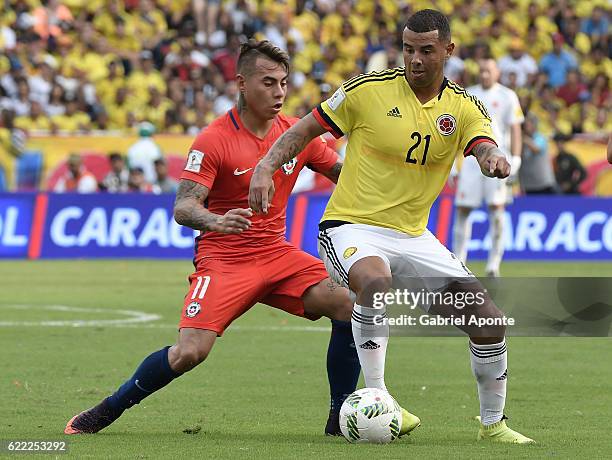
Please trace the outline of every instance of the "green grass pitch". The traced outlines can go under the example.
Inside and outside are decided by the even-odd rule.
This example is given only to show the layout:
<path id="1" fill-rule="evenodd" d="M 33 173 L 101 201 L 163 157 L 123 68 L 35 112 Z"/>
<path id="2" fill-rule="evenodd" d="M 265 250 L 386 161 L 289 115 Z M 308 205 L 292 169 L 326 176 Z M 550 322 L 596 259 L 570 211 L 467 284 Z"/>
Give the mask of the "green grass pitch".
<path id="1" fill-rule="evenodd" d="M 70 452 L 57 458 L 312 458 L 322 459 L 433 458 L 607 458 L 612 450 L 611 341 L 605 338 L 509 338 L 510 377 L 507 410 L 512 426 L 537 440 L 536 446 L 497 446 L 475 442 L 477 425 L 472 419 L 478 412 L 476 389 L 469 367 L 469 357 L 465 338 L 391 338 L 387 360 L 387 384 L 400 403 L 421 417 L 423 424 L 414 434 L 387 446 L 351 445 L 341 438 L 325 438 L 322 433 L 328 410 L 328 391 L 325 368 L 328 320 L 312 323 L 260 305 L 238 320 L 217 343 L 208 361 L 132 409 L 113 425 L 97 435 L 69 437 L 62 434 L 69 417 L 100 401 L 126 379 L 145 355 L 175 341 L 177 322 L 191 267 L 188 261 L 5 261 L 0 263 L 0 376 L 0 440 L 68 440 Z M 505 263 L 502 269 L 505 276 L 612 276 L 612 264 L 578 263 Z M 160 315 L 157 320 L 139 324 L 124 324 L 128 319 L 146 314 Z M 79 328 L 64 321 L 98 321 L 117 320 L 116 324 L 85 323 Z M 476 273 L 482 273 L 482 265 L 473 264 Z M 59 326 L 39 325 L 54 320 Z M 119 310 L 137 311 L 132 316 Z"/>

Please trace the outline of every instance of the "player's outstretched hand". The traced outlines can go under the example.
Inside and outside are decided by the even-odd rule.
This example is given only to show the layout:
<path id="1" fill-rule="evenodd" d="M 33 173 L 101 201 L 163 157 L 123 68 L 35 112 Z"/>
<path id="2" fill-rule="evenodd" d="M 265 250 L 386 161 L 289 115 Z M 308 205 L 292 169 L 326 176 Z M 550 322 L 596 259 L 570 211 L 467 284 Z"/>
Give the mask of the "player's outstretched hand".
<path id="1" fill-rule="evenodd" d="M 251 178 L 249 192 L 249 205 L 253 212 L 267 214 L 273 196 L 275 191 L 274 184 L 271 173 L 258 165 L 255 169 Z"/>
<path id="2" fill-rule="evenodd" d="M 238 208 L 230 210 L 223 215 L 218 217 L 215 223 L 211 228 L 212 231 L 229 234 L 239 234 L 251 227 L 251 222 L 249 219 L 253 214 L 251 209 Z"/>
<path id="3" fill-rule="evenodd" d="M 487 158 L 481 165 L 481 170 L 485 176 L 503 179 L 509 176 L 511 169 L 510 163 L 508 161 L 503 155 L 498 155 L 494 154 Z"/>

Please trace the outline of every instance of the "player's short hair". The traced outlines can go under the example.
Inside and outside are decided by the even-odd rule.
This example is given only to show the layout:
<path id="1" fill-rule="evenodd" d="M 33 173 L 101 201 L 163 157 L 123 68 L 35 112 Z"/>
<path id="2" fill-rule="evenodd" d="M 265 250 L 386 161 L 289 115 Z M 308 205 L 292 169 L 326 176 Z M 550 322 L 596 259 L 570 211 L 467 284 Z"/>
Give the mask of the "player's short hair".
<path id="1" fill-rule="evenodd" d="M 252 38 L 241 44 L 239 58 L 238 56 L 237 69 L 238 73 L 246 75 L 253 71 L 255 62 L 258 57 L 263 57 L 278 63 L 282 65 L 288 74 L 289 73 L 290 67 L 290 59 L 287 53 L 267 40 L 258 41 Z"/>
<path id="2" fill-rule="evenodd" d="M 410 16 L 405 27 L 414 32 L 423 33 L 437 30 L 438 32 L 440 41 L 445 42 L 450 41 L 451 37 L 450 26 L 449 22 L 446 16 L 439 11 L 431 9 L 425 9 L 417 12 Z"/>

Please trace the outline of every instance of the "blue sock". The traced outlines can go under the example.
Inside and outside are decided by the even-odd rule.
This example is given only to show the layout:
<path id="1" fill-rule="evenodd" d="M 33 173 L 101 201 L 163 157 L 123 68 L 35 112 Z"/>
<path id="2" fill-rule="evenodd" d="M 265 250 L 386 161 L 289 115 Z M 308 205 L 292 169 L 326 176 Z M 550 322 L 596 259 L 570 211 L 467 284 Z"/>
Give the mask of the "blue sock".
<path id="1" fill-rule="evenodd" d="M 330 389 L 330 410 L 337 412 L 348 395 L 355 391 L 361 369 L 353 337 L 351 323 L 342 321 L 332 320 L 332 329 L 327 356 L 327 370 Z"/>
<path id="2" fill-rule="evenodd" d="M 148 396 L 165 386 L 181 374 L 177 373 L 171 369 L 168 359 L 168 346 L 151 354 L 144 359 L 131 378 L 126 381 L 115 393 L 106 399 L 111 408 L 120 415 L 125 410 L 140 402 Z"/>

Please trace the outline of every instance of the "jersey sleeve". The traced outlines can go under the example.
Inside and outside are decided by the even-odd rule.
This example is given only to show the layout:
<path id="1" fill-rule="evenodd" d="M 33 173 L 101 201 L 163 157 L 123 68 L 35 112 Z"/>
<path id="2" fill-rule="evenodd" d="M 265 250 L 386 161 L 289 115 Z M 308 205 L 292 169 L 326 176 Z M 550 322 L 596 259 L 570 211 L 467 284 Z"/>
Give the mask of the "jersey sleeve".
<path id="1" fill-rule="evenodd" d="M 196 138 L 191 147 L 188 156 L 184 169 L 181 174 L 180 179 L 187 179 L 205 186 L 210 190 L 216 178 L 221 162 L 221 157 L 219 145 L 215 138 L 204 131 Z"/>
<path id="2" fill-rule="evenodd" d="M 354 124 L 353 106 L 355 105 L 354 97 L 354 93 L 347 93 L 343 85 L 336 90 L 336 91 L 331 97 L 317 106 L 312 112 L 314 116 L 321 125 L 335 137 L 339 138 L 351 131 Z"/>
<path id="3" fill-rule="evenodd" d="M 339 161 L 339 157 L 335 150 L 334 150 L 328 146 L 326 140 L 321 136 L 319 136 L 311 141 L 305 150 L 308 154 L 306 162 L 306 166 L 315 171 L 322 173 L 329 170 Z"/>
<path id="4" fill-rule="evenodd" d="M 463 109 L 461 137 L 460 142 L 460 148 L 462 148 L 465 157 L 471 154 L 473 148 L 480 143 L 484 142 L 488 142 L 497 146 L 492 130 L 491 123 L 491 119 L 486 109 L 480 100 L 473 96 L 463 100 Z"/>

